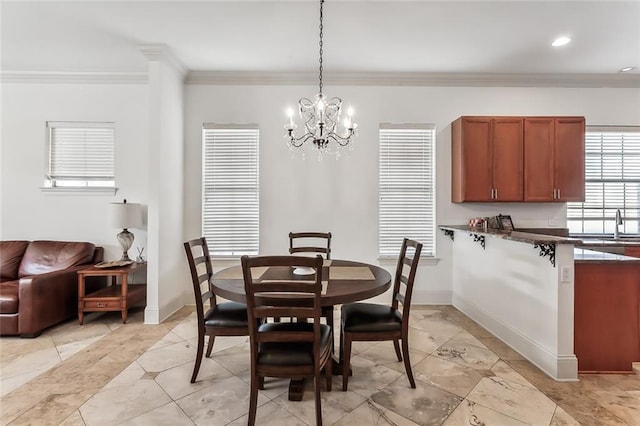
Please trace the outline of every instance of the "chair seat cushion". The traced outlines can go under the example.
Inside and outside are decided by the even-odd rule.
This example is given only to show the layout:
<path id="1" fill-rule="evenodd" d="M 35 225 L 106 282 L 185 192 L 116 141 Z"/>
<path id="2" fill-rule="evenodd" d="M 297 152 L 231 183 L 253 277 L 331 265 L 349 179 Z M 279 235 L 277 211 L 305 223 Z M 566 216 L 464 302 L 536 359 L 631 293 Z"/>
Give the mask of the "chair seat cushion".
<path id="1" fill-rule="evenodd" d="M 206 327 L 248 327 L 247 308 L 245 304 L 234 302 L 225 302 L 219 304 L 208 310 L 205 314 L 204 322 Z"/>
<path id="2" fill-rule="evenodd" d="M 288 366 L 313 365 L 313 342 L 264 342 L 259 344 L 257 362 L 260 365 Z M 269 331 L 307 331 L 312 332 L 313 327 L 312 323 L 297 322 L 293 323 L 266 323 L 261 325 L 257 333 Z M 331 328 L 324 324 L 320 324 L 320 353 L 326 350 L 330 343 L 331 335 Z"/>
<path id="3" fill-rule="evenodd" d="M 341 313 L 342 321 L 342 330 L 345 332 L 380 332 L 401 330 L 402 324 L 402 315 L 398 310 L 388 306 L 369 303 L 353 303 L 343 305 Z"/>

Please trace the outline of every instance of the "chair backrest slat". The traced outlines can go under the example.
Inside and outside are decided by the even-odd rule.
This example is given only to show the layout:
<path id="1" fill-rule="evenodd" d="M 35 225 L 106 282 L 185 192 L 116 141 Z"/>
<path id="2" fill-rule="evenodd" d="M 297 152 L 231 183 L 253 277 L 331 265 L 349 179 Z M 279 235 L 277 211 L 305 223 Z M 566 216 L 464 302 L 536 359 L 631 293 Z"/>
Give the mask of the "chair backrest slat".
<path id="1" fill-rule="evenodd" d="M 290 254 L 301 253 L 318 253 L 325 254 L 327 259 L 331 259 L 331 242 L 332 234 L 329 232 L 290 232 L 289 235 L 290 246 L 289 251 Z M 321 246 L 317 245 L 313 246 L 308 245 L 310 241 L 308 240 L 316 241 L 321 240 L 325 240 L 325 245 Z M 305 246 L 299 245 L 300 241 L 304 242 Z"/>
<path id="2" fill-rule="evenodd" d="M 184 243 L 185 250 L 189 265 L 190 272 L 192 280 L 198 320 L 200 328 L 204 326 L 204 305 L 208 300 L 211 306 L 216 306 L 216 299 L 215 295 L 212 291 L 210 282 L 213 272 L 211 261 L 207 244 L 205 237 L 190 240 Z M 205 272 L 201 271 L 203 264 Z M 204 283 L 208 284 L 205 286 L 201 285 Z"/>
<path id="3" fill-rule="evenodd" d="M 257 256 L 253 257 L 245 256 L 241 257 L 249 322 L 249 327 L 252 356 L 257 355 L 257 342 L 285 342 L 296 341 L 313 342 L 316 351 L 319 345 L 320 331 L 322 276 L 323 259 L 319 254 L 316 257 L 292 256 Z M 279 329 L 267 332 L 258 332 L 259 319 L 264 319 L 270 317 L 293 317 L 310 319 L 313 324 L 309 331 L 304 332 Z M 293 274 L 294 267 L 312 267 L 315 271 L 314 275 L 300 277 Z M 262 274 L 260 279 L 253 280 L 252 268 L 267 267 L 267 271 Z M 273 273 L 269 271 L 273 267 Z"/>
<path id="4" fill-rule="evenodd" d="M 398 260 L 393 290 L 392 306 L 397 309 L 400 303 L 402 305 L 403 325 L 408 327 L 408 317 L 410 308 L 413 286 L 423 244 L 417 241 L 404 238 Z M 408 255 L 409 247 L 413 252 Z M 409 266 L 407 272 L 404 267 L 405 265 Z"/>

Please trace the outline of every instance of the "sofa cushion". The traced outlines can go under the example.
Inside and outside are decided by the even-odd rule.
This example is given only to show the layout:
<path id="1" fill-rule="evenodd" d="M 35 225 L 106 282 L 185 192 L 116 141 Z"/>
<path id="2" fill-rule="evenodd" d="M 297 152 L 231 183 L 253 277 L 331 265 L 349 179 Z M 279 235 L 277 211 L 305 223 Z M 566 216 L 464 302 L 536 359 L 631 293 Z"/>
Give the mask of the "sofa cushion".
<path id="1" fill-rule="evenodd" d="M 18 277 L 18 269 L 24 253 L 30 241 L 0 241 L 0 281 L 7 281 L 16 280 Z"/>
<path id="2" fill-rule="evenodd" d="M 18 276 L 21 277 L 46 273 L 64 269 L 83 264 L 91 263 L 94 255 L 95 245 L 87 242 L 38 241 L 34 241 L 30 243 L 25 252 L 19 267 Z"/>
<path id="3" fill-rule="evenodd" d="M 18 298 L 19 280 L 13 281 L 7 281 L 0 283 L 0 314 L 14 314 L 18 313 Z"/>

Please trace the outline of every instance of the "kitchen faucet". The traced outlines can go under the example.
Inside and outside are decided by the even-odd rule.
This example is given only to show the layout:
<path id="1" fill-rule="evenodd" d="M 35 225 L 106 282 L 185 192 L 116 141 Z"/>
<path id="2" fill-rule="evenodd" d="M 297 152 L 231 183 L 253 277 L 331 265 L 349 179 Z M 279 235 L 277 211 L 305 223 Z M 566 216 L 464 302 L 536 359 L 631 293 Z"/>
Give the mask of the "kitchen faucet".
<path id="1" fill-rule="evenodd" d="M 614 238 L 618 239 L 620 234 L 619 231 L 619 225 L 622 225 L 623 223 L 622 219 L 621 210 L 617 208 L 615 216 L 615 221 Z"/>

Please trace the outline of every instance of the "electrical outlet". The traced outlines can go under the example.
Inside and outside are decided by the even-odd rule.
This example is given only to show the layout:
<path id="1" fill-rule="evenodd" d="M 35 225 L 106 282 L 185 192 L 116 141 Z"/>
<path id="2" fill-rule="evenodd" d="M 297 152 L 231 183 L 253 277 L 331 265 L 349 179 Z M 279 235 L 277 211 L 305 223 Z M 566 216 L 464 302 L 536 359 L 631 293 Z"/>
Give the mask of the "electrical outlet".
<path id="1" fill-rule="evenodd" d="M 561 269 L 561 274 L 560 281 L 564 283 L 567 283 L 571 281 L 571 277 L 572 269 L 570 266 L 562 266 Z"/>

